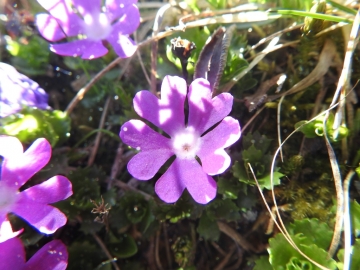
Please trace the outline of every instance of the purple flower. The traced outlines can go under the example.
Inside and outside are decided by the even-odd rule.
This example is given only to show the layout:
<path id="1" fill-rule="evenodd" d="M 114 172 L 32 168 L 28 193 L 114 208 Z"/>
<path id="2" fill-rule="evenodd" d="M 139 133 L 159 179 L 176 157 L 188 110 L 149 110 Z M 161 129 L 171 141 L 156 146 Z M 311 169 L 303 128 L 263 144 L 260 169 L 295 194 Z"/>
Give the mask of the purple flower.
<path id="1" fill-rule="evenodd" d="M 66 216 L 58 209 L 48 204 L 57 202 L 65 199 L 72 195 L 72 186 L 70 182 L 66 177 L 57 175 L 44 182 L 21 191 L 19 190 L 30 178 L 47 164 L 51 156 L 51 147 L 48 141 L 42 138 L 36 140 L 24 153 L 22 143 L 16 137 L 0 136 L 0 154 L 3 158 L 0 177 L 0 225 L 7 220 L 7 213 L 12 213 L 21 217 L 41 232 L 47 234 L 54 233 L 57 229 L 65 224 L 67 220 Z"/>
<path id="2" fill-rule="evenodd" d="M 216 183 L 210 175 L 214 175 L 222 173 L 229 167 L 231 160 L 224 148 L 228 147 L 237 141 L 240 136 L 240 127 L 238 121 L 231 117 L 226 117 L 232 109 L 233 97 L 228 93 L 223 93 L 213 98 L 209 82 L 204 79 L 196 79 L 191 83 L 188 94 L 185 80 L 179 77 L 166 76 L 162 84 L 160 100 L 148 91 L 141 91 L 137 93 L 133 101 L 135 110 L 139 115 L 164 131 L 168 136 L 161 135 L 139 120 L 130 120 L 121 127 L 120 136 L 124 142 L 139 151 L 128 163 L 128 170 L 136 179 L 145 180 L 151 179 L 165 162 L 173 155 L 177 156 L 168 169 L 156 182 L 155 191 L 161 199 L 168 203 L 176 202 L 186 188 L 197 203 L 206 204 L 216 196 Z M 184 108 L 187 98 L 188 106 L 188 117 L 185 117 Z M 195 158 L 200 158 L 201 164 Z"/>
<path id="3" fill-rule="evenodd" d="M 66 43 L 50 44 L 50 50 L 58 54 L 66 56 L 80 56 L 84 59 L 91 59 L 100 57 L 104 55 L 108 52 L 107 48 L 104 46 L 103 41 L 108 41 L 113 47 L 115 51 L 121 58 L 131 57 L 137 48 L 134 41 L 128 36 L 138 28 L 140 21 L 140 16 L 138 8 L 136 6 L 137 0 L 106 0 L 104 7 L 101 0 L 70 0 L 37 0 L 51 14 L 38 14 L 36 17 L 36 24 L 42 36 L 50 41 L 55 42 L 65 39 L 67 36 L 72 40 Z"/>
<path id="4" fill-rule="evenodd" d="M 34 255 L 26 262 L 25 251 L 24 247 L 20 239 L 16 238 L 11 239 L 6 241 L 7 242 L 0 243 L 0 269 L 25 270 L 35 269 L 38 270 L 65 270 L 67 266 L 68 256 L 67 250 L 65 245 L 59 240 L 54 240 L 50 242 L 45 245 Z"/>
<path id="5" fill-rule="evenodd" d="M 0 62 L 0 117 L 5 117 L 12 114 L 19 112 L 22 108 L 23 105 L 36 107 L 40 109 L 45 109 L 49 108 L 48 103 L 48 96 L 44 90 L 40 88 L 38 84 L 30 79 L 24 75 L 17 72 L 15 68 L 5 63 Z"/>

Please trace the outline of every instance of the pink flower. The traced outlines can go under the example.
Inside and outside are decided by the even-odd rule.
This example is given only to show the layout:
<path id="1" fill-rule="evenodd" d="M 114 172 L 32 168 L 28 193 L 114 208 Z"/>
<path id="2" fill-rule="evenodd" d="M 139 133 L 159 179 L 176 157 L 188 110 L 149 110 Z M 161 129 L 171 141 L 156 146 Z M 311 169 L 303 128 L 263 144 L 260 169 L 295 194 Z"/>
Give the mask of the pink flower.
<path id="1" fill-rule="evenodd" d="M 37 0 L 51 14 L 38 14 L 36 17 L 36 24 L 42 36 L 50 41 L 55 42 L 65 39 L 67 37 L 73 40 L 65 43 L 50 44 L 50 50 L 58 54 L 66 56 L 80 56 L 84 59 L 91 59 L 100 57 L 106 54 L 109 50 L 104 46 L 103 41 L 108 41 L 113 47 L 115 51 L 121 58 L 131 57 L 137 48 L 134 41 L 128 36 L 138 28 L 140 21 L 140 16 L 138 8 L 136 6 L 137 0 L 106 0 L 104 7 L 101 0 L 70 0 Z"/>
<path id="2" fill-rule="evenodd" d="M 210 175 L 214 175 L 222 173 L 230 166 L 231 159 L 224 149 L 237 141 L 240 137 L 240 127 L 238 121 L 231 117 L 226 117 L 232 109 L 233 97 L 228 93 L 223 93 L 213 98 L 209 82 L 204 79 L 196 79 L 191 83 L 188 94 L 185 80 L 179 77 L 166 76 L 162 84 L 160 100 L 148 91 L 139 91 L 133 100 L 135 112 L 139 115 L 164 131 L 168 136 L 161 135 L 139 120 L 130 120 L 121 127 L 120 136 L 123 142 L 140 151 L 128 163 L 128 171 L 136 178 L 140 180 L 150 180 L 165 162 L 173 155 L 177 156 L 168 169 L 156 182 L 155 191 L 161 199 L 168 203 L 176 202 L 186 188 L 197 203 L 205 204 L 214 199 L 216 195 L 216 183 Z M 188 105 L 188 114 L 185 118 L 184 107 L 187 101 Z M 201 164 L 195 158 L 200 158 Z"/>
<path id="3" fill-rule="evenodd" d="M 67 220 L 66 216 L 58 209 L 48 204 L 57 202 L 65 199 L 72 195 L 72 186 L 70 182 L 66 177 L 58 175 L 53 177 L 46 181 L 19 192 L 19 190 L 32 176 L 43 168 L 49 162 L 51 155 L 51 147 L 48 141 L 42 138 L 36 140 L 24 153 L 22 143 L 16 137 L 0 136 L 0 154 L 3 158 L 0 177 L 0 226 L 7 221 L 7 213 L 12 213 L 21 217 L 41 232 L 47 234 L 53 233 L 59 228 L 65 224 Z"/>
<path id="4" fill-rule="evenodd" d="M 59 240 L 54 240 L 50 242 L 45 245 L 34 255 L 26 262 L 25 251 L 22 243 L 20 239 L 16 238 L 11 239 L 6 241 L 7 242 L 0 243 L 0 269 L 23 270 L 28 270 L 32 269 L 41 270 L 65 270 L 67 266 L 68 256 L 67 250 L 65 245 Z"/>

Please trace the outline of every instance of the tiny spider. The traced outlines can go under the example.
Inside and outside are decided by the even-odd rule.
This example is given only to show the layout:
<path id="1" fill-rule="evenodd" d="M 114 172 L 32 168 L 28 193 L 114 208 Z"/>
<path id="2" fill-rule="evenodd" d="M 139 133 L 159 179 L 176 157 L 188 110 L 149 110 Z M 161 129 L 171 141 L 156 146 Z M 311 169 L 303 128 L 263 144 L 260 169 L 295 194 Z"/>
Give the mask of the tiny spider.
<path id="1" fill-rule="evenodd" d="M 94 221 L 97 222 L 105 224 L 107 231 L 108 229 L 108 218 L 109 210 L 112 208 L 107 206 L 109 205 L 107 204 L 105 204 L 104 201 L 103 197 L 101 195 L 101 203 L 97 204 L 94 200 L 90 199 L 90 200 L 95 206 L 96 207 L 92 209 L 91 213 L 98 214 L 99 214 L 95 219 Z"/>

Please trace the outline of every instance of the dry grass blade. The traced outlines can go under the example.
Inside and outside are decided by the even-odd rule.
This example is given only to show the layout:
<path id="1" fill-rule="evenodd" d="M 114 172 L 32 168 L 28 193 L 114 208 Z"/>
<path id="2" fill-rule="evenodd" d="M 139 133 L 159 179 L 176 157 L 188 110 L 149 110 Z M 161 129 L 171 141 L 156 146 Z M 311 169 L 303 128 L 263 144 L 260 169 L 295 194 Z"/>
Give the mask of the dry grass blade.
<path id="1" fill-rule="evenodd" d="M 324 132 L 324 136 L 328 152 L 330 162 L 334 179 L 336 194 L 337 203 L 336 218 L 333 236 L 329 249 L 328 253 L 330 259 L 334 255 L 336 251 L 340 241 L 341 232 L 343 225 L 344 198 L 343 193 L 342 183 L 340 170 L 336 158 L 336 156 L 326 132 Z M 324 130 L 326 130 L 326 123 L 324 120 Z"/>
<path id="2" fill-rule="evenodd" d="M 350 269 L 351 255 L 351 239 L 352 241 L 351 234 L 351 221 L 350 208 L 349 191 L 350 183 L 352 178 L 355 174 L 355 170 L 351 170 L 347 175 L 344 181 L 344 234 L 344 268 L 342 269 Z"/>
<path id="3" fill-rule="evenodd" d="M 336 53 L 336 47 L 333 41 L 328 38 L 325 42 L 319 58 L 319 60 L 316 66 L 309 75 L 296 84 L 289 90 L 279 94 L 272 95 L 268 97 L 268 101 L 272 101 L 284 96 L 288 95 L 293 94 L 306 89 L 307 87 L 312 85 L 326 74 L 329 68 L 333 61 L 333 59 Z"/>
<path id="4" fill-rule="evenodd" d="M 345 56 L 343 68 L 338 83 L 332 102 L 330 106 L 334 105 L 339 99 L 340 106 L 337 111 L 334 122 L 333 129 L 336 131 L 339 127 L 343 117 L 342 112 L 342 107 L 344 104 L 346 96 L 346 88 L 348 80 L 350 74 L 350 70 L 352 61 L 352 56 L 358 40 L 358 35 L 360 19 L 360 11 L 358 11 L 354 20 L 353 26 L 350 34 L 350 38 L 347 46 L 347 50 Z M 344 197 L 340 170 L 338 165 L 334 151 L 332 147 L 329 139 L 326 132 L 324 136 L 333 173 L 336 191 L 337 202 L 336 221 L 335 225 L 333 238 L 329 250 L 329 256 L 331 257 L 334 255 L 340 241 L 341 231 L 343 226 L 344 204 Z M 329 111 L 327 111 L 324 120 L 324 131 L 326 126 L 326 122 L 329 115 Z"/>

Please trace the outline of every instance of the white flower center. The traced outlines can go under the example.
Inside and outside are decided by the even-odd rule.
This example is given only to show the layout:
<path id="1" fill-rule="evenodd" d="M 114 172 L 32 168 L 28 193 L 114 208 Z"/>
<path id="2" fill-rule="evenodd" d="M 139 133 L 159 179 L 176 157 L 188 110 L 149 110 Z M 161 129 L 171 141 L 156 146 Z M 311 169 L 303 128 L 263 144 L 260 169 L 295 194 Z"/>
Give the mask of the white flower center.
<path id="1" fill-rule="evenodd" d="M 106 39 L 110 33 L 112 29 L 111 23 L 105 13 L 99 13 L 89 14 L 89 13 L 84 16 L 84 25 L 83 27 L 85 31 L 85 35 L 86 35 L 88 39 L 97 41 L 100 40 Z"/>
<path id="2" fill-rule="evenodd" d="M 188 127 L 174 135 L 172 139 L 171 138 L 172 146 L 173 150 L 176 156 L 181 159 L 186 159 L 195 158 L 196 155 L 201 145 L 201 139 L 199 135 L 194 128 L 190 127 Z"/>
<path id="3" fill-rule="evenodd" d="M 0 212 L 4 213 L 5 212 L 11 212 L 12 210 L 12 206 L 16 203 L 17 199 L 17 195 L 18 191 L 16 188 L 10 187 L 7 184 L 0 180 Z"/>

